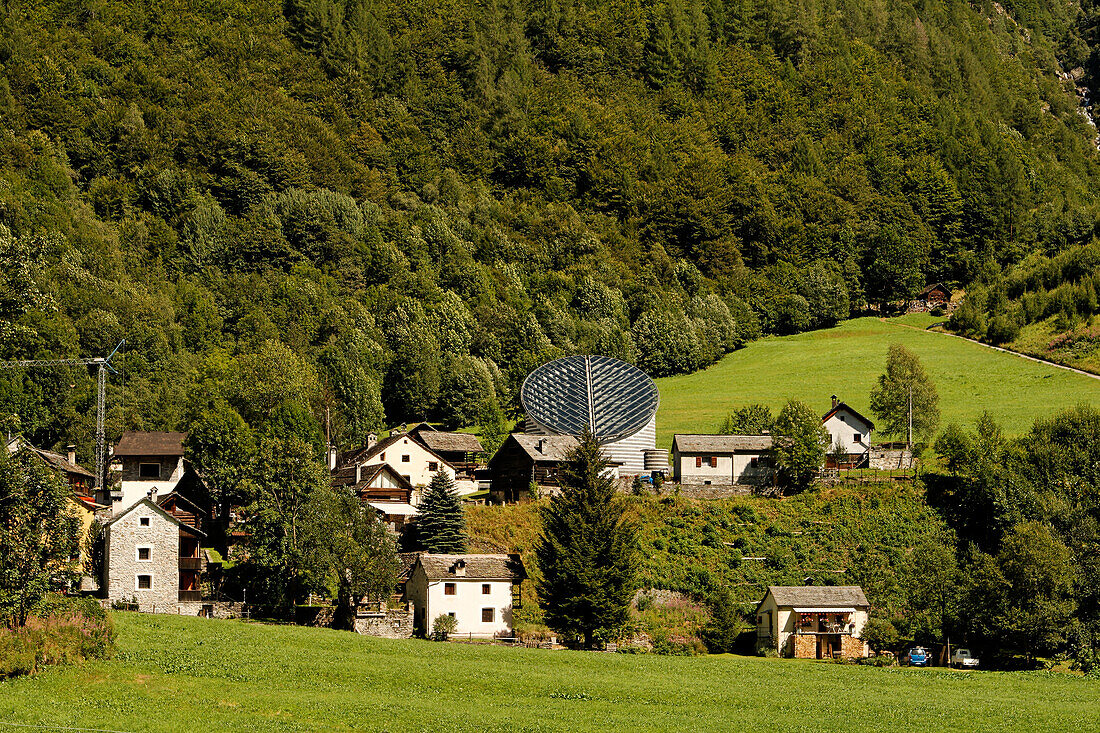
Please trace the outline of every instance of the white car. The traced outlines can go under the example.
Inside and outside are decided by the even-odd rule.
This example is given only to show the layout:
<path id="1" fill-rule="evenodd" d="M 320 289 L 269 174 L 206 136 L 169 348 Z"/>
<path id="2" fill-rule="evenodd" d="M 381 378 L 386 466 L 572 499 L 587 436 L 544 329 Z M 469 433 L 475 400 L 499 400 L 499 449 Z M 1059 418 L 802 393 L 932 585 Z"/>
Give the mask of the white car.
<path id="1" fill-rule="evenodd" d="M 971 654 L 970 650 L 965 648 L 956 648 L 952 654 L 951 659 L 951 666 L 961 668 L 973 669 L 978 667 L 979 663 L 979 659 Z"/>

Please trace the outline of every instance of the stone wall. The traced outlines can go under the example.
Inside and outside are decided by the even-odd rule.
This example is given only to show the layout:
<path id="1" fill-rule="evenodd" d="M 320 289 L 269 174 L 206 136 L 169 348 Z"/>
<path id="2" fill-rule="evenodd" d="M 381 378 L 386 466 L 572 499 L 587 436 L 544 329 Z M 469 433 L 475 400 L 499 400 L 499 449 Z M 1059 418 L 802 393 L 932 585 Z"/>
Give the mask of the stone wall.
<path id="1" fill-rule="evenodd" d="M 890 449 L 879 447 L 871 447 L 869 461 L 869 467 L 874 470 L 908 470 L 913 468 L 914 461 L 912 453 L 909 449 Z"/>
<path id="2" fill-rule="evenodd" d="M 243 617 L 243 604 L 236 602 L 194 601 L 196 602 L 182 602 L 178 604 L 178 613 L 182 615 L 197 616 L 220 619 L 235 619 Z"/>
<path id="3" fill-rule="evenodd" d="M 817 636 L 812 634 L 796 634 L 792 634 L 793 648 L 793 657 L 803 659 L 817 659 Z"/>
<path id="4" fill-rule="evenodd" d="M 751 495 L 755 492 L 756 486 L 749 484 L 708 484 L 684 483 L 679 485 L 679 494 L 688 498 L 712 500 Z M 662 488 L 662 494 L 676 494 L 676 486 L 666 483 Z"/>
<path id="5" fill-rule="evenodd" d="M 143 502 L 107 527 L 105 554 L 106 558 L 107 598 L 111 601 L 126 601 L 137 598 L 138 610 L 148 612 L 177 613 L 179 593 L 179 527 L 155 509 Z M 148 589 L 138 589 L 137 582 L 138 575 L 151 575 L 152 587 Z M 150 547 L 150 560 L 137 560 L 138 547 Z M 141 518 L 148 518 L 148 526 L 141 525 Z"/>
<path id="6" fill-rule="evenodd" d="M 365 613 L 358 615 L 355 620 L 355 631 L 360 634 L 385 638 L 409 638 L 413 636 L 414 628 L 413 620 L 414 616 L 411 606 L 400 609 L 388 609 L 381 613 Z"/>
<path id="7" fill-rule="evenodd" d="M 864 642 L 859 638 L 849 635 L 845 635 L 841 637 L 841 657 L 847 659 L 858 659 L 866 656 L 866 652 Z"/>

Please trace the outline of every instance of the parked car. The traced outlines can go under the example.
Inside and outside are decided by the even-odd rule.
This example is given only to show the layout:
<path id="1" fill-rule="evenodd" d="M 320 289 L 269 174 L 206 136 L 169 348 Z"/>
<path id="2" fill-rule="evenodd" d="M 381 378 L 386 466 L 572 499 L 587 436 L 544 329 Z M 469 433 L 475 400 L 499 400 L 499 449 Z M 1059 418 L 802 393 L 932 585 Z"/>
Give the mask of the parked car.
<path id="1" fill-rule="evenodd" d="M 930 662 L 930 658 L 927 651 L 922 647 L 918 646 L 910 649 L 905 656 L 904 662 L 909 666 L 929 666 Z"/>
<path id="2" fill-rule="evenodd" d="M 952 652 L 950 663 L 952 667 L 973 669 L 978 667 L 979 663 L 979 659 L 971 654 L 970 650 L 965 648 L 957 648 Z"/>

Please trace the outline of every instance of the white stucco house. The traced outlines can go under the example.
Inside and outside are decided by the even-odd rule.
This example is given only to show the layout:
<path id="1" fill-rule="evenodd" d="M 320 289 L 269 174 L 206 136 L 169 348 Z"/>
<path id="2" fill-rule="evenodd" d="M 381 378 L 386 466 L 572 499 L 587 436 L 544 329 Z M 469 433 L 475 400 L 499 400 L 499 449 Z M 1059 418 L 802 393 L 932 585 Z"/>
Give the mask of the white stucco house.
<path id="1" fill-rule="evenodd" d="M 673 481 L 683 485 L 702 485 L 727 486 L 741 484 L 759 485 L 768 483 L 773 475 L 773 464 L 770 454 L 774 439 L 769 435 L 733 435 L 675 434 L 673 441 Z"/>
<path id="2" fill-rule="evenodd" d="M 860 637 L 868 621 L 870 606 L 860 586 L 770 586 L 756 609 L 757 645 L 760 650 L 775 650 L 780 656 L 811 659 L 862 658 L 869 654 L 868 646 Z"/>
<path id="3" fill-rule="evenodd" d="M 435 619 L 441 615 L 451 615 L 458 621 L 453 637 L 488 638 L 512 636 L 513 611 L 519 608 L 521 585 L 527 575 L 517 554 L 471 554 L 457 555 L 424 553 L 419 556 L 406 584 L 406 598 L 414 606 L 414 628 L 418 634 L 430 634 Z"/>
<path id="4" fill-rule="evenodd" d="M 427 486 L 438 471 L 442 471 L 454 480 L 457 493 L 463 496 L 479 490 L 474 479 L 458 475 L 454 466 L 437 453 L 428 448 L 411 434 L 395 432 L 381 441 L 369 442 L 366 446 L 338 455 L 330 467 L 334 474 L 356 467 L 370 467 L 385 463 L 398 475 L 414 487 L 411 503 L 418 504 L 422 488 Z"/>
<path id="5" fill-rule="evenodd" d="M 125 431 L 111 454 L 111 468 L 118 476 L 117 486 L 105 500 L 109 499 L 114 514 L 119 514 L 152 493 L 164 495 L 172 491 L 185 474 L 184 451 L 183 444 L 188 434 L 181 432 Z"/>
<path id="6" fill-rule="evenodd" d="M 835 464 L 834 454 L 838 446 L 847 456 L 847 464 L 852 467 L 866 466 L 870 457 L 871 443 L 871 435 L 874 430 L 874 423 L 833 395 L 831 408 L 822 418 L 823 426 L 830 435 L 829 462 Z"/>

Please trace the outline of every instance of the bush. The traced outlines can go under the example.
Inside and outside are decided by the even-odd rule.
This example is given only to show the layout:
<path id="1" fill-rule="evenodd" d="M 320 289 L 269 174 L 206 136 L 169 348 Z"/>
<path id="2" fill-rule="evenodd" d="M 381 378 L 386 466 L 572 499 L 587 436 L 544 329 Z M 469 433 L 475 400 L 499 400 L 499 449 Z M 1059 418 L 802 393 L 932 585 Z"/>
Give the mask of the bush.
<path id="1" fill-rule="evenodd" d="M 457 619 L 453 616 L 442 614 L 435 618 L 432 625 L 431 638 L 436 641 L 446 641 L 451 633 L 453 633 L 457 627 Z"/>
<path id="2" fill-rule="evenodd" d="M 22 675 L 34 674 L 44 666 L 77 662 L 87 659 L 110 657 L 114 648 L 114 627 L 106 613 L 94 600 L 47 596 L 22 628 L 0 630 L 0 679 Z"/>

